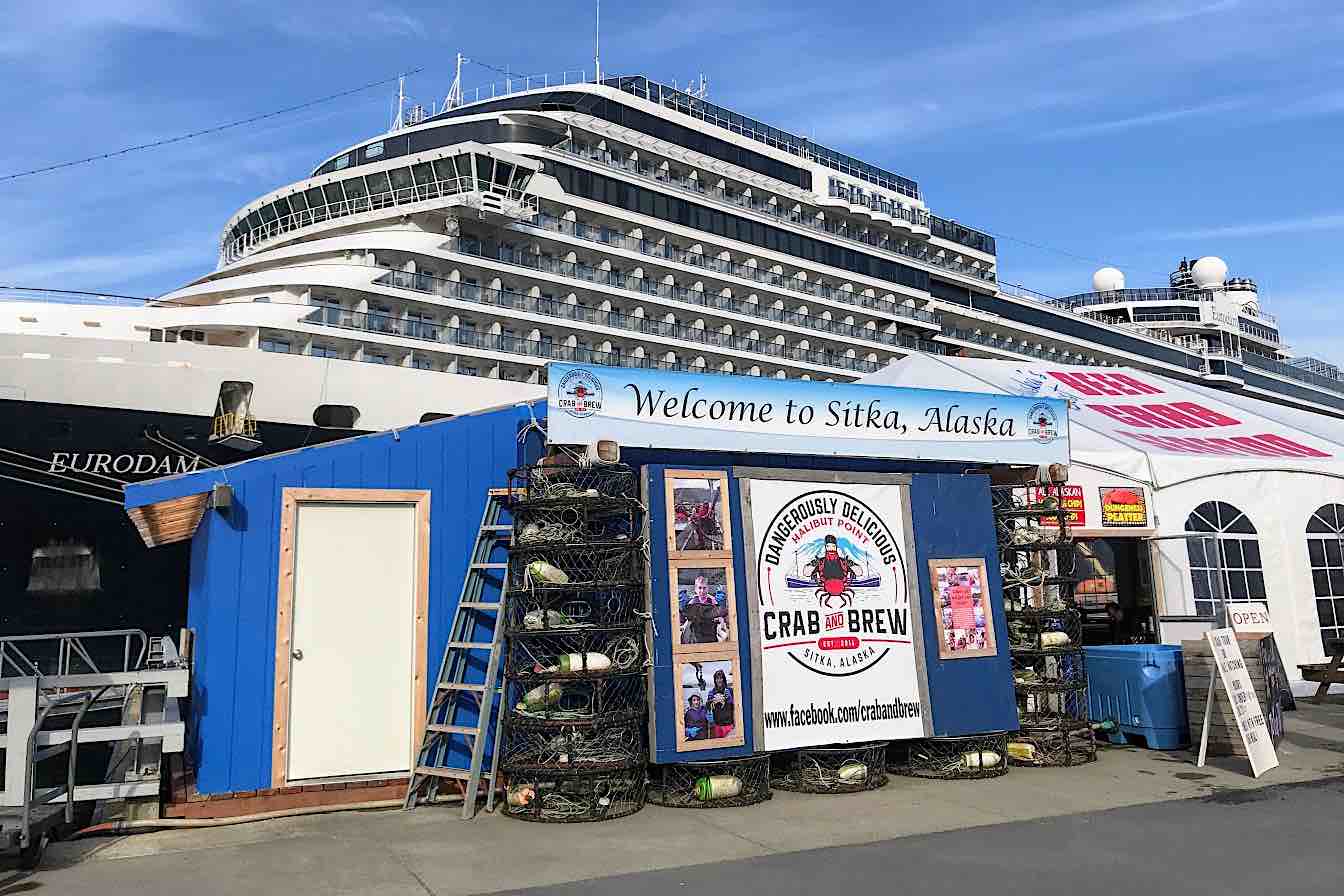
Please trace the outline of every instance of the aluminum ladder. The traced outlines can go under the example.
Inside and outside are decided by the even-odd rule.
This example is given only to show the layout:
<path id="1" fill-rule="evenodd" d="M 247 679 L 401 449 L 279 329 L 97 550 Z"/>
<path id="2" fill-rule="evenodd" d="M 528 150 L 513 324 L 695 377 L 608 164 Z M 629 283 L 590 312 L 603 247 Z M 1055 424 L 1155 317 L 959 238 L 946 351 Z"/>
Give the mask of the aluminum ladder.
<path id="1" fill-rule="evenodd" d="M 496 696 L 502 696 L 499 680 L 504 625 L 503 612 L 507 579 L 507 562 L 494 559 L 497 551 L 508 546 L 513 526 L 502 521 L 511 492 L 509 488 L 490 488 L 430 703 L 420 752 L 404 800 L 404 809 L 412 809 L 421 802 L 434 802 L 442 780 L 462 781 L 464 820 L 474 818 L 480 782 L 488 781 L 487 811 L 493 810 L 503 711 L 495 712 Z M 483 771 L 486 745 L 493 719 L 494 741 L 489 771 Z M 492 588 L 498 588 L 499 600 L 487 600 Z M 460 760 L 470 750 L 469 764 Z M 484 676 L 482 681 L 473 682 L 468 679 Z"/>

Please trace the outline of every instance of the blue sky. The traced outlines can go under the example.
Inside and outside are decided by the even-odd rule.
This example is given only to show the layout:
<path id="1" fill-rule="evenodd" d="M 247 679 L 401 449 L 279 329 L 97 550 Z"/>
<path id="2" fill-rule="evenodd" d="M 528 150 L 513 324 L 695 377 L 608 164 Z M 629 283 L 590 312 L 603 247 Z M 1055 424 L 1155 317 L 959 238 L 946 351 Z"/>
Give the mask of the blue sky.
<path id="1" fill-rule="evenodd" d="M 1084 290 L 1101 262 L 1121 267 L 1131 286 L 1160 285 L 1181 255 L 1221 254 L 1235 276 L 1252 276 L 1295 351 L 1344 362 L 1337 285 L 1344 276 L 1344 180 L 1344 3 L 1218 0 L 996 5 L 957 0 L 934 4 L 708 3 L 617 4 L 608 0 L 603 17 L 603 68 L 682 82 L 703 71 L 713 100 L 918 179 L 932 211 L 998 234 L 1001 277 L 1056 296 Z M 0 103 L 9 118 L 0 163 L 3 174 L 204 128 L 308 100 L 420 66 L 410 92 L 424 102 L 442 98 L 450 82 L 454 52 L 522 73 L 592 68 L 592 4 L 563 1 L 507 4 L 381 3 L 353 0 L 190 3 L 185 0 L 19 0 L 8 5 L 0 46 Z M 212 268 L 221 225 L 240 204 L 303 176 L 330 153 L 386 127 L 393 88 L 387 87 L 244 129 L 0 185 L 0 283 L 158 294 Z M 486 67 L 467 66 L 469 87 L 501 77 Z"/>

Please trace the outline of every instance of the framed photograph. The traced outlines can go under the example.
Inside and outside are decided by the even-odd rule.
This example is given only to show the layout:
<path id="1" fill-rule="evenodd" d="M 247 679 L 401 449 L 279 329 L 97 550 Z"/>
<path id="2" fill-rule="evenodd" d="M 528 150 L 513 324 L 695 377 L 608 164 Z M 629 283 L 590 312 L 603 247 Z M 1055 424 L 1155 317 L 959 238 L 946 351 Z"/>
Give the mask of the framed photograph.
<path id="1" fill-rule="evenodd" d="M 666 470 L 665 475 L 668 551 L 670 557 L 703 557 L 730 558 L 732 549 L 731 521 L 728 506 L 728 479 L 725 471 L 700 471 Z"/>
<path id="2" fill-rule="evenodd" d="M 932 559 L 928 561 L 938 635 L 940 659 L 959 659 L 997 655 L 985 560 L 981 558 L 957 558 L 953 559 Z"/>
<path id="3" fill-rule="evenodd" d="M 668 581 L 671 594 L 672 646 L 674 654 L 711 652 L 736 647 L 738 640 L 738 627 L 732 565 L 729 561 L 696 560 L 670 560 Z"/>
<path id="4" fill-rule="evenodd" d="M 740 696 L 739 662 L 734 652 L 713 657 L 676 657 L 675 662 L 678 687 L 676 729 L 677 751 L 691 751 L 744 745 L 743 711 Z"/>

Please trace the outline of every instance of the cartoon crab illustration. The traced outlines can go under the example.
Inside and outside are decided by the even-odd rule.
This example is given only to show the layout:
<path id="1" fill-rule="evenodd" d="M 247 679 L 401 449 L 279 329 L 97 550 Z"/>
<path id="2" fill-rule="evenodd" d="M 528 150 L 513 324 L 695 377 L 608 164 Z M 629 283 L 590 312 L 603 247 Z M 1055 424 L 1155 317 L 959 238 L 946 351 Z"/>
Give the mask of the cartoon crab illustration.
<path id="1" fill-rule="evenodd" d="M 855 576 L 849 559 L 840 554 L 836 539 L 833 535 L 826 535 L 823 552 L 808 564 L 807 571 L 811 580 L 817 584 L 815 594 L 821 605 L 828 609 L 833 608 L 832 600 L 838 598 L 840 607 L 848 606 L 855 595 L 852 586 Z"/>

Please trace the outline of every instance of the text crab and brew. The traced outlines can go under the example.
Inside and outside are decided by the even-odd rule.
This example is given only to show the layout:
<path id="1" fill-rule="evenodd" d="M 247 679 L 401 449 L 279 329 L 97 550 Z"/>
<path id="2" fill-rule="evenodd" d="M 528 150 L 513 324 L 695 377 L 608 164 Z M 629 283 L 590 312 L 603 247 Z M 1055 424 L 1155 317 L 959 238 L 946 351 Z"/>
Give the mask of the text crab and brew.
<path id="1" fill-rule="evenodd" d="M 912 719 L 920 717 L 920 706 L 918 702 L 906 701 L 898 697 L 889 702 L 876 701 L 837 705 L 830 703 L 820 706 L 812 704 L 799 708 L 792 704 L 787 709 L 768 712 L 764 715 L 765 727 L 773 729 Z"/>

